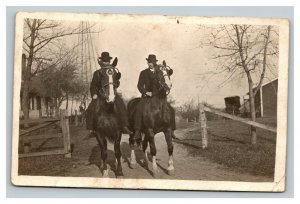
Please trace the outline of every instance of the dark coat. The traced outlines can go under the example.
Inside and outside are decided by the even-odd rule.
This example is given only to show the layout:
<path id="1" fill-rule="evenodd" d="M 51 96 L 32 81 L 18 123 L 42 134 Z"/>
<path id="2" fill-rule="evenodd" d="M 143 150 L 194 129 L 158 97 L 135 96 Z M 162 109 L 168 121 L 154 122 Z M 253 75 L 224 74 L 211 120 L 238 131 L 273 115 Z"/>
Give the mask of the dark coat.
<path id="1" fill-rule="evenodd" d="M 137 87 L 141 94 L 144 95 L 147 93 L 145 92 L 152 92 L 153 90 L 153 83 L 155 75 L 149 68 L 146 69 L 140 72 L 139 78 L 138 82 Z"/>
<path id="2" fill-rule="evenodd" d="M 101 88 L 101 79 L 102 81 L 101 73 L 102 69 L 105 69 L 105 67 L 102 68 L 94 72 L 90 87 L 90 91 L 91 95 L 92 98 L 94 94 L 98 95 Z M 116 81 L 117 87 L 115 88 L 118 88 L 120 84 L 120 81 L 118 80 Z"/>
<path id="3" fill-rule="evenodd" d="M 155 75 L 149 68 L 146 69 L 140 72 L 139 78 L 137 86 L 138 89 L 142 95 L 143 96 L 145 96 L 146 92 L 153 92 L 153 86 Z M 173 70 L 171 68 L 169 71 L 168 69 L 168 74 L 171 75 L 173 74 Z"/>

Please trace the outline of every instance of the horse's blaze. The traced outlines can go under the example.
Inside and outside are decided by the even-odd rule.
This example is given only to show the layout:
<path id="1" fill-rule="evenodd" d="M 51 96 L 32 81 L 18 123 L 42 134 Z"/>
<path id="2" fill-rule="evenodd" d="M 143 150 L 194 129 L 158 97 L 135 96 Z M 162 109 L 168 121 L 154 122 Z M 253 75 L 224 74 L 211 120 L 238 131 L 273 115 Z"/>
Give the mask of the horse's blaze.
<path id="1" fill-rule="evenodd" d="M 109 69 L 107 73 L 109 79 L 109 83 L 108 87 L 109 85 L 108 97 L 107 101 L 108 103 L 113 102 L 114 102 L 115 98 L 114 90 L 113 81 L 113 74 L 109 72 Z"/>

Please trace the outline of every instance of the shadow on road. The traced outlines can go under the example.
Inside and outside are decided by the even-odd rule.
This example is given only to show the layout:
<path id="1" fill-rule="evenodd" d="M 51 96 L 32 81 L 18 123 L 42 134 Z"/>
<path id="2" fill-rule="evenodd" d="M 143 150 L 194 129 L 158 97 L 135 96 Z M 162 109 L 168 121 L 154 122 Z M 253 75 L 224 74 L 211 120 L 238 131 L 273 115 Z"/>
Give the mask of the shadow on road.
<path id="1" fill-rule="evenodd" d="M 121 143 L 121 148 L 122 156 L 127 164 L 128 166 L 129 169 L 130 167 L 130 162 L 129 158 L 131 157 L 131 149 L 128 143 L 124 142 Z M 146 170 L 147 170 L 148 173 L 153 176 L 152 170 L 151 172 L 146 164 L 145 166 L 144 160 L 144 156 L 142 151 L 140 150 L 135 150 L 135 152 L 137 164 Z M 151 155 L 148 154 L 148 158 L 150 158 Z"/>
<path id="2" fill-rule="evenodd" d="M 88 160 L 90 165 L 94 164 L 95 165 L 99 168 L 101 172 L 103 171 L 101 155 L 101 153 L 99 145 L 95 145 L 92 149 L 91 153 Z M 148 155 L 149 161 L 148 165 L 145 164 L 144 159 L 144 153 L 140 150 L 135 150 L 137 164 L 139 165 L 135 168 L 139 168 L 141 167 L 147 171 L 151 176 L 154 176 L 153 172 L 150 170 L 149 166 L 152 165 L 152 158 L 149 152 Z M 123 165 L 125 162 L 129 169 L 130 167 L 130 163 L 131 149 L 128 143 L 122 141 L 121 146 L 122 157 L 124 161 Z M 115 175 L 116 171 L 116 161 L 114 151 L 113 151 L 109 149 L 107 151 L 108 155 L 107 160 L 107 164 L 110 168 L 110 170 L 114 172 Z M 157 160 L 157 165 L 164 173 L 168 175 L 168 172 L 166 168 L 164 168 L 160 163 L 159 165 L 159 160 Z"/>
<path id="3" fill-rule="evenodd" d="M 102 173 L 102 164 L 101 153 L 99 145 L 97 145 L 93 147 L 91 154 L 89 157 L 89 164 L 91 165 L 93 164 L 97 166 L 100 170 Z M 108 156 L 107 157 L 107 165 L 110 166 L 110 170 L 116 173 L 116 162 L 115 158 L 114 151 L 108 149 L 107 152 Z"/>

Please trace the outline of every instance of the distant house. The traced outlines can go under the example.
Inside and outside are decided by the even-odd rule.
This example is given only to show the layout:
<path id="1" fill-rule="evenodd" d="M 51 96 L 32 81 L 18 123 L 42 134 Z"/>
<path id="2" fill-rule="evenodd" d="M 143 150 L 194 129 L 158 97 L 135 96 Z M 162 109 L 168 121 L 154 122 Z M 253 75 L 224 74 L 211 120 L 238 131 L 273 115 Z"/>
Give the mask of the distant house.
<path id="1" fill-rule="evenodd" d="M 277 78 L 263 84 L 262 85 L 260 89 L 255 96 L 255 100 L 256 114 L 257 117 L 261 117 L 276 118 L 277 116 L 277 98 L 278 82 L 278 78 Z M 247 114 L 249 117 L 250 115 L 249 95 L 247 92 L 247 97 L 248 98 L 244 99 L 244 102 L 240 109 L 241 112 Z"/>
<path id="2" fill-rule="evenodd" d="M 45 117 L 50 117 L 55 115 L 54 113 L 55 107 L 54 109 L 53 99 L 48 95 L 47 94 L 47 87 L 45 87 L 40 77 L 39 76 L 35 76 L 31 78 L 29 85 L 29 105 L 28 103 L 29 111 L 29 118 L 32 119 L 40 118 Z M 19 117 L 23 119 L 24 115 L 22 108 L 22 103 L 23 95 L 22 97 L 23 81 L 24 74 L 23 72 L 27 62 L 26 56 L 24 53 L 22 56 L 22 78 L 20 94 L 20 104 Z"/>
<path id="3" fill-rule="evenodd" d="M 28 103 L 29 111 L 29 118 L 31 119 L 35 119 L 45 117 L 51 117 L 55 115 L 55 110 L 53 100 L 50 96 L 47 96 L 45 92 L 45 88 L 43 87 L 39 77 L 33 77 L 30 83 L 29 88 L 29 105 Z M 23 115 L 22 104 L 22 91 L 21 89 L 20 96 L 20 108 L 19 117 L 22 118 L 24 114 Z"/>

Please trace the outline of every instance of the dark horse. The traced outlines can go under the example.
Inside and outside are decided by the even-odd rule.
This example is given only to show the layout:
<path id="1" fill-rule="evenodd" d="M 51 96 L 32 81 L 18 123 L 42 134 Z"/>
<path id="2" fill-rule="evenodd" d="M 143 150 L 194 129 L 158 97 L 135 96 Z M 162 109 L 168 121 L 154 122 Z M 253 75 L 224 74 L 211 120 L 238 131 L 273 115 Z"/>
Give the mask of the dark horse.
<path id="1" fill-rule="evenodd" d="M 116 173 L 116 177 L 122 177 L 123 175 L 121 163 L 121 152 L 120 148 L 121 136 L 122 136 L 121 131 L 121 122 L 117 114 L 114 102 L 116 97 L 119 97 L 116 92 L 118 82 L 116 77 L 119 72 L 113 67 L 109 67 L 107 68 L 102 68 L 100 72 L 102 80 L 101 81 L 101 87 L 96 103 L 95 114 L 98 114 L 95 118 L 96 130 L 96 138 L 100 146 L 102 162 L 102 169 L 103 177 L 108 177 L 107 156 L 107 139 L 114 144 L 114 150 L 117 163 Z"/>
<path id="2" fill-rule="evenodd" d="M 153 92 L 152 97 L 146 98 L 137 98 L 133 99 L 129 102 L 127 107 L 129 116 L 129 125 L 131 130 L 133 131 L 134 123 L 134 116 L 136 111 L 142 111 L 142 127 L 141 131 L 145 136 L 142 142 L 142 149 L 144 153 L 145 158 L 144 159 L 146 168 L 148 168 L 148 161 L 147 154 L 146 150 L 149 142 L 150 148 L 150 152 L 152 157 L 153 175 L 154 177 L 158 172 L 156 157 L 155 134 L 162 132 L 164 133 L 168 148 L 169 157 L 168 168 L 168 172 L 170 175 L 174 173 L 173 158 L 173 149 L 171 128 L 170 124 L 171 116 L 170 111 L 170 107 L 167 101 L 167 95 L 169 94 L 171 87 L 170 75 L 169 68 L 164 61 L 155 72 L 155 77 L 153 83 Z M 130 167 L 133 168 L 135 167 L 136 161 L 134 149 L 134 143 L 136 142 L 134 139 L 134 135 L 130 135 L 129 143 L 131 147 L 131 152 Z"/>

